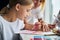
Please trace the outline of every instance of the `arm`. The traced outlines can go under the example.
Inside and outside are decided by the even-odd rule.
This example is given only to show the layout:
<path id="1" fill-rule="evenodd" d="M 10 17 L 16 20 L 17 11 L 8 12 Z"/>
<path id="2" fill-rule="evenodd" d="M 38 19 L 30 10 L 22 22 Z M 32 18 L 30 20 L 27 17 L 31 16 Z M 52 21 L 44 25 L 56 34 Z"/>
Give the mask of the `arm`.
<path id="1" fill-rule="evenodd" d="M 32 24 L 25 24 L 25 29 L 28 30 L 32 30 L 33 26 Z"/>
<path id="2" fill-rule="evenodd" d="M 26 20 L 25 23 L 25 28 L 23 29 L 29 30 L 33 30 L 38 31 L 36 30 L 42 31 L 46 31 L 44 32 L 49 31 L 50 31 L 49 27 L 45 24 L 45 21 L 44 23 L 41 19 L 40 22 L 36 22 L 38 23 L 34 24 L 38 26 L 34 26 L 33 24 L 26 23 Z M 43 25 L 43 26 L 42 27 L 42 25 Z"/>
<path id="3" fill-rule="evenodd" d="M 33 26 L 33 24 L 29 24 L 25 18 L 24 22 L 25 26 L 24 29 L 28 30 L 32 30 Z"/>

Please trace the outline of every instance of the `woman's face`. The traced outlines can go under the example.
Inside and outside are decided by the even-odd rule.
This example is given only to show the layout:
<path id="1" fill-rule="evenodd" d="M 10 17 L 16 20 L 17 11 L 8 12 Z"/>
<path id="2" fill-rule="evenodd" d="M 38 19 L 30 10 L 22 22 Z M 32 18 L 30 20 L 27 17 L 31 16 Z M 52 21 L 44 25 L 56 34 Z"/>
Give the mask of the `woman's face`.
<path id="1" fill-rule="evenodd" d="M 23 6 L 21 4 L 19 10 L 17 14 L 18 14 L 18 18 L 20 19 L 24 19 L 29 16 L 31 9 L 33 6 L 33 2 L 31 5 Z"/>
<path id="2" fill-rule="evenodd" d="M 41 0 L 33 0 L 35 6 L 37 6 L 41 4 L 41 1 L 40 3 Z"/>

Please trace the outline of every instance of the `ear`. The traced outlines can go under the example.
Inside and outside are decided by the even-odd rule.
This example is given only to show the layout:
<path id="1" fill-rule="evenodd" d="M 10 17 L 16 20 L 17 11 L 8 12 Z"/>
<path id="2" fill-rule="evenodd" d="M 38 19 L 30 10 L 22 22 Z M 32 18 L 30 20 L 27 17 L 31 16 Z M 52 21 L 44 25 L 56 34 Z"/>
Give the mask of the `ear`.
<path id="1" fill-rule="evenodd" d="M 17 12 L 18 10 L 19 12 L 20 7 L 20 4 L 16 4 L 16 8 L 15 6 Z"/>

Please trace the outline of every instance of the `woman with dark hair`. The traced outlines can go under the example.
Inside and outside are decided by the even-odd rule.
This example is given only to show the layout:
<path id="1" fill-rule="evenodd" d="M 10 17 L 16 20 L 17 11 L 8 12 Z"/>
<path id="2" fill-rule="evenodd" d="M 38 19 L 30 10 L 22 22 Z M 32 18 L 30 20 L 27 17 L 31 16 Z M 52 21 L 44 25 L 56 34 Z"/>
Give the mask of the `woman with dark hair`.
<path id="1" fill-rule="evenodd" d="M 4 8 L 4 12 L 2 14 L 1 12 L 0 19 L 0 40 L 14 40 L 14 38 L 12 37 L 18 36 L 19 34 L 18 33 L 20 32 L 20 30 L 24 28 L 24 21 L 23 21 L 25 17 L 27 17 L 28 16 L 33 5 L 33 4 L 32 0 L 9 0 L 9 5 L 8 3 L 9 7 L 5 7 L 1 10 L 2 12 Z M 14 34 L 17 34 L 17 35 L 14 36 Z M 15 38 L 15 40 L 16 40 L 16 39 Z M 18 39 L 17 38 L 17 40 L 18 40 Z M 21 40 L 21 39 L 20 38 L 20 40 Z"/>

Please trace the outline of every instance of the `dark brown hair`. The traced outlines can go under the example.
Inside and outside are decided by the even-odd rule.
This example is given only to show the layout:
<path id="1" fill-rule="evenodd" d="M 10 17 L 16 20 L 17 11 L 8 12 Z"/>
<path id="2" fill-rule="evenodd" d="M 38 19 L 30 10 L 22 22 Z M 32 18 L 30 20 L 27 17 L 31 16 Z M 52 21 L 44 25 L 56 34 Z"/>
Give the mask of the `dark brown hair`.
<path id="1" fill-rule="evenodd" d="M 18 3 L 21 5 L 30 5 L 32 2 L 32 0 L 9 0 L 9 6 L 12 7 L 16 5 Z"/>
<path id="2" fill-rule="evenodd" d="M 34 2 L 31 0 L 9 0 L 9 6 L 7 7 L 4 7 L 0 12 L 0 14 L 4 14 L 8 11 L 5 11 L 9 8 L 8 7 L 11 8 L 14 6 L 17 6 L 15 5 L 19 3 L 21 5 L 26 5 L 24 6 L 32 4 Z"/>

